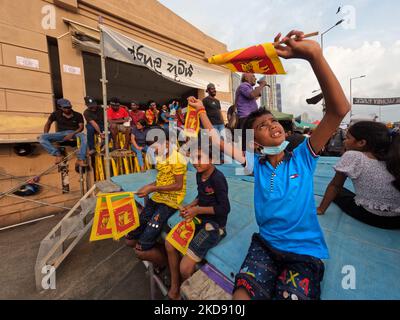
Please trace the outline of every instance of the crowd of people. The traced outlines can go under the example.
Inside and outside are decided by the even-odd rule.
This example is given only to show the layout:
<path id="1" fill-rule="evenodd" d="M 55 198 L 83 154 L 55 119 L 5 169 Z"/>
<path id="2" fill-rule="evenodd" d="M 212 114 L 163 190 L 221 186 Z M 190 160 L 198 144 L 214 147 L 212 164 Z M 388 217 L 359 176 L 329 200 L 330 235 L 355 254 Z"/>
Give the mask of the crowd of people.
<path id="1" fill-rule="evenodd" d="M 145 105 L 140 106 L 137 102 L 132 101 L 129 106 L 124 106 L 116 96 L 110 99 L 106 112 L 112 144 L 112 151 L 118 150 L 135 152 L 142 172 L 144 168 L 143 153 L 147 152 L 148 146 L 146 139 L 148 131 L 153 128 L 162 128 L 168 130 L 170 125 L 179 132 L 184 130 L 187 102 L 182 103 L 180 99 L 175 99 L 166 104 L 160 105 L 151 100 Z M 56 158 L 55 163 L 58 164 L 62 162 L 63 158 L 59 149 L 52 144 L 79 140 L 79 146 L 77 166 L 87 166 L 86 160 L 88 155 L 96 154 L 96 135 L 100 138 L 103 144 L 105 139 L 104 126 L 104 111 L 100 104 L 92 97 L 84 97 L 86 108 L 83 115 L 73 110 L 71 102 L 65 98 L 57 100 L 58 109 L 49 116 L 44 128 L 44 134 L 39 137 L 39 142 L 48 152 Z M 207 108 L 207 112 L 216 129 L 221 132 L 224 128 L 224 121 L 219 100 L 215 97 L 217 93 L 214 84 L 210 83 L 206 89 L 208 96 L 203 100 Z M 56 123 L 56 133 L 49 133 L 53 121 Z M 86 135 L 84 131 L 84 125 L 86 119 Z"/>
<path id="2" fill-rule="evenodd" d="M 344 135 L 337 129 L 351 108 L 342 88 L 323 56 L 320 46 L 315 41 L 303 40 L 303 32 L 293 31 L 281 40 L 281 34 L 275 38 L 275 48 L 281 59 L 299 58 L 309 62 L 320 84 L 326 103 L 326 112 L 320 124 L 311 134 L 297 134 L 281 125 L 268 110 L 257 107 L 257 101 L 266 82 L 261 80 L 255 89 L 256 79 L 253 74 L 244 74 L 241 85 L 237 91 L 235 106 L 236 128 L 254 130 L 254 141 L 243 140 L 242 147 L 220 138 L 219 131 L 224 125 L 214 85 L 207 86 L 208 97 L 202 101 L 193 97 L 188 98 L 188 103 L 197 110 L 203 128 L 207 129 L 214 146 L 245 167 L 254 177 L 254 208 L 259 231 L 252 236 L 250 248 L 235 279 L 233 299 L 319 299 L 324 271 L 323 259 L 329 258 L 328 248 L 317 216 L 325 213 L 331 202 L 335 202 L 345 213 L 365 223 L 382 228 L 400 228 L 400 140 L 397 132 L 388 130 L 383 123 L 365 122 L 353 124 Z M 190 204 L 183 204 L 186 192 L 187 158 L 170 145 L 176 143 L 167 135 L 157 141 L 156 163 L 157 179 L 138 190 L 137 197 L 149 197 L 140 215 L 140 227 L 126 236 L 127 244 L 133 247 L 136 256 L 140 259 L 153 262 L 157 270 L 169 266 L 172 281 L 168 295 L 172 299 L 180 299 L 179 285 L 194 273 L 196 264 L 203 260 L 209 250 L 217 245 L 230 232 L 226 228 L 231 208 L 228 193 L 228 184 L 222 172 L 214 165 L 212 148 L 200 149 L 189 157 L 197 172 L 196 176 L 198 195 Z M 157 125 L 166 126 L 172 121 L 181 127 L 184 122 L 179 116 L 183 109 L 175 101 L 158 109 L 155 102 L 150 102 L 146 111 L 141 111 L 134 102 L 129 108 L 122 107 L 117 99 L 111 99 L 108 115 L 112 137 L 117 147 L 118 131 L 125 135 L 125 148 L 140 153 L 146 148 L 145 129 Z M 51 115 L 45 129 L 46 134 L 41 137 L 41 143 L 56 157 L 60 156 L 49 142 L 61 139 L 69 139 L 83 132 L 83 116 L 71 110 L 70 102 L 63 100 L 58 102 L 62 109 Z M 335 166 L 336 175 L 328 187 L 322 202 L 316 207 L 313 186 L 313 178 L 319 156 L 336 137 L 337 133 L 341 135 L 346 152 L 334 150 L 341 158 Z M 160 235 L 168 220 L 178 210 L 187 222 L 199 217 L 200 221 L 185 257 L 169 244 L 160 242 Z M 103 130 L 102 113 L 93 100 L 88 97 L 86 114 L 89 150 L 93 150 L 93 141 L 88 132 L 102 134 Z M 54 137 L 47 133 L 52 121 L 57 121 L 61 130 Z M 354 182 L 355 194 L 342 187 L 348 177 Z M 82 135 L 81 149 L 86 146 Z M 79 159 L 84 158 L 81 150 Z"/>

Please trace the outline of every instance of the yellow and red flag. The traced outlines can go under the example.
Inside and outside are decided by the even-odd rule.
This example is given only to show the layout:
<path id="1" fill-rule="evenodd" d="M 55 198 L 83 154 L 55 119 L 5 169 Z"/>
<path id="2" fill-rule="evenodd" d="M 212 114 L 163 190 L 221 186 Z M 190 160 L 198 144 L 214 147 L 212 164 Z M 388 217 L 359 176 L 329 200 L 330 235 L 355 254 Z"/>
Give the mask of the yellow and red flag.
<path id="1" fill-rule="evenodd" d="M 91 232 L 90 241 L 95 241 L 102 240 L 110 238 L 113 238 L 112 224 L 112 220 L 110 218 L 110 213 L 108 208 L 106 196 L 100 195 L 97 199 L 96 206 L 93 223 Z"/>
<path id="2" fill-rule="evenodd" d="M 90 239 L 90 241 L 104 240 L 105 239 L 114 238 L 116 241 L 131 231 L 136 229 L 139 225 L 139 217 L 135 201 L 132 193 L 114 193 L 112 194 L 101 194 L 98 196 L 94 218 Z"/>
<path id="3" fill-rule="evenodd" d="M 193 137 L 193 138 L 197 137 L 199 132 L 200 126 L 200 122 L 198 114 L 196 109 L 192 106 L 188 105 L 187 111 L 184 128 L 184 133 L 186 137 Z"/>
<path id="4" fill-rule="evenodd" d="M 109 209 L 113 236 L 114 239 L 117 240 L 139 227 L 139 217 L 138 212 L 134 198 L 133 193 L 117 193 L 113 194 L 107 195 L 107 204 Z"/>
<path id="5" fill-rule="evenodd" d="M 256 45 L 251 47 L 240 49 L 230 52 L 213 56 L 207 60 L 209 63 L 223 66 L 234 72 L 252 73 L 269 75 L 280 74 L 286 74 L 282 64 L 273 44 L 271 43 L 263 43 L 265 44 Z"/>
<path id="6" fill-rule="evenodd" d="M 202 220 L 195 218 L 189 222 L 183 220 L 173 227 L 167 236 L 166 239 L 171 245 L 184 255 L 186 254 L 188 248 L 190 243 L 194 236 L 195 232 L 196 224 L 200 224 Z"/>

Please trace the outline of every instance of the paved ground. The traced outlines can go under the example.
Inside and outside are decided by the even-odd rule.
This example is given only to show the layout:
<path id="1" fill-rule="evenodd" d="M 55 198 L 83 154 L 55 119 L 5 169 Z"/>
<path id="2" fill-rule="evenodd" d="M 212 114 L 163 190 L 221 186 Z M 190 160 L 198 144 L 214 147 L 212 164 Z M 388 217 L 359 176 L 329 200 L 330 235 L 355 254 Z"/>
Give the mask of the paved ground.
<path id="1" fill-rule="evenodd" d="M 110 240 L 105 240 L 92 243 L 88 242 L 88 236 L 84 237 L 58 269 L 56 276 L 56 290 L 48 290 L 40 293 L 36 291 L 34 269 L 40 242 L 62 217 L 57 215 L 56 217 L 28 225 L 18 227 L 0 232 L 0 299 L 136 299 L 144 300 L 150 298 L 149 287 L 149 280 L 144 265 L 135 258 L 131 249 L 125 246 L 123 241 L 118 242 Z"/>

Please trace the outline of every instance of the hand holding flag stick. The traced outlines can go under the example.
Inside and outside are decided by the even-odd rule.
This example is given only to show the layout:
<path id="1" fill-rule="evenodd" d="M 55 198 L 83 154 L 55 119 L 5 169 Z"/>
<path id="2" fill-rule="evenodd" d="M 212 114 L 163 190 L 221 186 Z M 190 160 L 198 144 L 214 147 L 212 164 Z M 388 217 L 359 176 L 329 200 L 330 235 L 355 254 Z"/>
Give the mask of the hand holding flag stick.
<path id="1" fill-rule="evenodd" d="M 311 33 L 305 34 L 301 37 L 299 37 L 295 35 L 294 38 L 292 35 L 292 39 L 296 40 L 298 40 L 296 41 L 301 40 L 317 36 L 319 35 L 319 32 L 315 32 Z M 285 41 L 286 36 L 285 38 L 280 41 L 279 44 L 283 44 Z"/>
<path id="2" fill-rule="evenodd" d="M 309 40 L 305 40 L 306 38 L 318 35 L 318 32 L 311 33 L 306 35 L 302 32 L 297 30 L 292 30 L 282 40 L 281 38 L 282 34 L 280 33 L 275 37 L 273 45 L 279 57 L 287 59 L 297 58 L 304 59 L 310 62 L 316 55 L 322 51 L 318 43 L 314 41 Z"/>

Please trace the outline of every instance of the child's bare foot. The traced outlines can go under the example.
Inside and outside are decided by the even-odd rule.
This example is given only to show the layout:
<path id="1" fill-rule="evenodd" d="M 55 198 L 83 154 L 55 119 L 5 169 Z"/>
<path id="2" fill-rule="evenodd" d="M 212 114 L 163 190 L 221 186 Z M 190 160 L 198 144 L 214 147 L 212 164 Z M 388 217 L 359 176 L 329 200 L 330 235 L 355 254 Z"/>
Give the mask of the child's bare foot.
<path id="1" fill-rule="evenodd" d="M 168 293 L 168 298 L 171 300 L 182 300 L 182 298 L 179 292 L 179 288 L 178 290 L 172 289 L 170 289 Z"/>
<path id="2" fill-rule="evenodd" d="M 56 156 L 55 161 L 55 163 L 56 165 L 61 163 L 63 161 L 63 157 L 61 156 Z"/>

